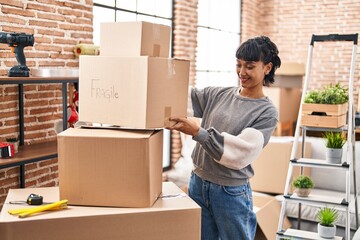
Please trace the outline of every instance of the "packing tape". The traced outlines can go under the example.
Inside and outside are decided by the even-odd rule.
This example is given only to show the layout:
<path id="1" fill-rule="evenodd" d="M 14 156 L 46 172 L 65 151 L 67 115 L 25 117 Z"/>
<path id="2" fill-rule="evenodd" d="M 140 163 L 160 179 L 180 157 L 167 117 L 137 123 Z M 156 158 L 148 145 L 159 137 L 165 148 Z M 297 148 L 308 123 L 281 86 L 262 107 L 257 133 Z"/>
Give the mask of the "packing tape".
<path id="1" fill-rule="evenodd" d="M 159 42 L 161 39 L 161 27 L 158 25 L 152 25 L 152 29 L 154 41 Z M 160 44 L 158 44 L 154 43 L 153 46 L 153 56 L 158 57 L 160 56 Z"/>
<path id="2" fill-rule="evenodd" d="M 79 55 L 99 55 L 99 49 L 100 47 L 95 45 L 87 44 L 79 44 L 74 47 L 74 52 L 76 57 L 79 57 Z"/>
<path id="3" fill-rule="evenodd" d="M 168 59 L 167 67 L 168 73 L 168 77 L 171 77 L 176 74 L 175 67 L 175 61 L 172 59 Z"/>
<path id="4" fill-rule="evenodd" d="M 164 112 L 164 119 L 165 117 L 164 123 L 164 127 L 169 127 L 173 124 L 170 123 L 173 122 L 168 119 L 171 117 L 171 107 L 165 107 Z"/>
<path id="5" fill-rule="evenodd" d="M 155 57 L 159 57 L 160 55 L 160 45 L 158 44 L 153 44 L 153 56 Z"/>
<path id="6" fill-rule="evenodd" d="M 1 142 L 0 145 L 0 157 L 3 158 L 13 157 L 15 153 L 14 146 L 13 144 L 5 143 L 6 142 Z"/>

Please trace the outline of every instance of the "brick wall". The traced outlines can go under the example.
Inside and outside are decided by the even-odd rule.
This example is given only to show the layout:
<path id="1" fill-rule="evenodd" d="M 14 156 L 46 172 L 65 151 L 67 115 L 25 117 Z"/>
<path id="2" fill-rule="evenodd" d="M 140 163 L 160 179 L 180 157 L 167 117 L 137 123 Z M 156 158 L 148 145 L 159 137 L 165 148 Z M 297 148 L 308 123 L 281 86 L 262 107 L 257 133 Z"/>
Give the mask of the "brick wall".
<path id="1" fill-rule="evenodd" d="M 349 34 L 360 33 L 360 1 L 354 0 L 307 1 L 298 0 L 286 1 L 277 0 L 261 1 L 242 0 L 242 8 L 243 6 L 241 30 L 242 34 L 242 41 L 252 36 L 263 34 L 268 35 L 277 45 L 279 49 L 281 58 L 283 62 L 297 62 L 306 65 L 308 49 L 312 34 L 330 34 L 334 33 L 343 34 Z M 339 82 L 347 86 L 349 77 L 352 46 L 351 42 L 333 43 L 315 43 L 312 60 L 310 89 L 318 89 L 325 85 L 332 83 Z M 360 60 L 357 56 L 357 61 L 354 82 L 354 102 L 357 107 L 360 77 Z M 357 52 L 358 57 L 360 54 L 360 47 Z"/>
<path id="2" fill-rule="evenodd" d="M 24 32 L 28 34 L 34 34 L 35 40 L 34 47 L 25 47 L 25 55 L 29 69 L 62 67 L 67 68 L 78 67 L 78 62 L 73 53 L 73 46 L 79 43 L 92 43 L 92 0 L 58 1 L 54 0 L 36 0 L 31 1 L 15 0 L 0 0 L 0 31 L 7 32 Z M 54 121 L 62 118 L 62 103 L 61 84 L 30 84 L 24 86 L 25 144 L 37 143 L 56 139 Z M 0 85 L 0 141 L 4 141 L 8 137 L 17 136 L 19 130 L 18 125 L 18 89 L 16 85 Z M 57 159 L 50 160 L 26 165 L 25 171 L 26 181 L 26 187 L 40 187 L 57 185 Z M 0 204 L 4 201 L 9 188 L 19 188 L 19 167 L 14 167 L 0 170 Z M 17 64 L 15 57 L 6 44 L 0 44 L 0 76 L 6 76 L 9 68 Z"/>
<path id="3" fill-rule="evenodd" d="M 190 60 L 190 71 L 189 82 L 192 86 L 195 81 L 195 74 L 196 66 L 195 62 L 197 42 L 197 10 L 198 0 L 175 0 L 174 3 L 174 28 L 173 26 L 174 36 L 173 53 L 175 58 L 185 59 Z M 178 160 L 181 155 L 181 146 L 180 134 L 176 131 L 172 131 L 172 161 L 175 162 Z"/>

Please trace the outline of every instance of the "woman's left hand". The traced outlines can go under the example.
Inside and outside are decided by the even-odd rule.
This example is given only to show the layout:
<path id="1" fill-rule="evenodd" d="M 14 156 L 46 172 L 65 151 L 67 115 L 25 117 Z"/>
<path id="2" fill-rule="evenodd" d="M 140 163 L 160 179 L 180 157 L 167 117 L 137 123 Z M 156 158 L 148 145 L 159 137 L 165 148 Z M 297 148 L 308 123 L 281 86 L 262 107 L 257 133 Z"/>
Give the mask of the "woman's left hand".
<path id="1" fill-rule="evenodd" d="M 174 122 L 176 123 L 166 129 L 172 130 L 176 130 L 192 136 L 196 136 L 198 134 L 200 127 L 199 123 L 194 119 L 182 117 L 170 117 L 170 119 L 169 120 Z"/>

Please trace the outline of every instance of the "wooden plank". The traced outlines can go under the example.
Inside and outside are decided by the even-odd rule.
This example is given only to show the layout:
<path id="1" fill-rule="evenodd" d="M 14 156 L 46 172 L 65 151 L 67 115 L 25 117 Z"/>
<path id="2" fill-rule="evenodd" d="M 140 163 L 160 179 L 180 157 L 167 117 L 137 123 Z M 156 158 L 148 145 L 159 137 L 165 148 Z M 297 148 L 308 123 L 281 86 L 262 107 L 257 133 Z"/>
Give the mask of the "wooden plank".
<path id="1" fill-rule="evenodd" d="M 338 128 L 342 127 L 346 125 L 346 114 L 342 114 L 344 115 L 336 116 L 329 116 L 309 115 L 302 115 L 301 122 L 303 126 L 315 127 L 330 128 Z"/>
<path id="2" fill-rule="evenodd" d="M 302 106 L 302 113 L 304 114 L 308 114 L 310 115 L 314 113 L 323 113 L 327 115 L 328 116 L 337 116 L 341 115 L 346 114 L 346 113 L 348 109 L 348 105 L 347 103 L 341 104 L 313 104 L 303 103 Z"/>

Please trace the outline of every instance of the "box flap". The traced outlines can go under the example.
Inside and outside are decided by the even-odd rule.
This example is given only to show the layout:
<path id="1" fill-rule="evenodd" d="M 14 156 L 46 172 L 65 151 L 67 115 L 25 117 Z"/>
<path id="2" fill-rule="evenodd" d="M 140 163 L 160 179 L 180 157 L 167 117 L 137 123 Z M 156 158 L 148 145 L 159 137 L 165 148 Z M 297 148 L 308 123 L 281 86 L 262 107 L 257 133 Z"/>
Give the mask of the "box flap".
<path id="1" fill-rule="evenodd" d="M 60 137 L 70 136 L 73 137 L 83 137 L 112 138 L 132 138 L 137 139 L 144 138 L 148 138 L 156 132 L 162 131 L 160 130 L 135 130 L 113 129 L 104 129 L 96 127 L 95 128 L 83 127 L 81 128 L 69 128 L 57 135 Z"/>
<path id="2" fill-rule="evenodd" d="M 276 75 L 293 75 L 291 76 L 299 75 L 301 76 L 305 75 L 305 68 L 304 64 L 300 63 L 290 62 L 286 63 L 282 63 L 280 68 L 276 70 Z"/>

